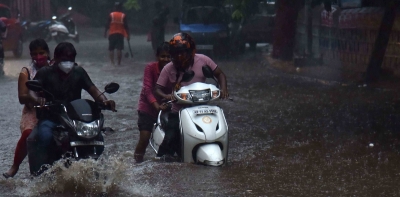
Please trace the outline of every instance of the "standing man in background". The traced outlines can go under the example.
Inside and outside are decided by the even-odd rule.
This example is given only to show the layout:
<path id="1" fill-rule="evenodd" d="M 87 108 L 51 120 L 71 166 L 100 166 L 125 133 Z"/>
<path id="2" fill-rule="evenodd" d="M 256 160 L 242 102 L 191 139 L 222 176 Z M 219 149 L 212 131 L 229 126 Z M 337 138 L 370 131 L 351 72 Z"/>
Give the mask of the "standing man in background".
<path id="1" fill-rule="evenodd" d="M 124 50 L 124 37 L 126 37 L 128 41 L 130 40 L 129 31 L 126 16 L 122 11 L 122 3 L 116 1 L 114 11 L 109 15 L 107 23 L 105 27 L 105 30 L 104 37 L 107 37 L 107 33 L 108 31 L 109 49 L 109 55 L 111 62 L 113 66 L 115 65 L 114 60 L 114 51 L 116 48 L 117 52 L 117 65 L 119 66 L 121 64 L 122 52 L 123 48 Z"/>
<path id="2" fill-rule="evenodd" d="M 165 27 L 168 20 L 169 10 L 169 8 L 159 1 L 156 1 L 154 5 L 155 5 L 156 13 L 157 13 L 153 19 L 152 20 L 151 38 L 153 51 L 156 51 L 157 47 L 165 41 L 164 34 L 165 36 Z"/>

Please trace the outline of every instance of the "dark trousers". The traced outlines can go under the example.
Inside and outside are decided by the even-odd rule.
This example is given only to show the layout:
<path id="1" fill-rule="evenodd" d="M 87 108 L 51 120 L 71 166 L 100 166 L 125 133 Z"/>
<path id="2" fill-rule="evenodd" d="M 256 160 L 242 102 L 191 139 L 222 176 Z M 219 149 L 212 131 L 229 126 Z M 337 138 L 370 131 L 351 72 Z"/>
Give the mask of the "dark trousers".
<path id="1" fill-rule="evenodd" d="M 168 122 L 165 129 L 165 136 L 163 141 L 159 148 L 157 156 L 163 156 L 164 154 L 168 154 L 173 156 L 175 152 L 177 153 L 180 158 L 181 154 L 180 134 L 179 123 L 179 115 L 180 114 L 171 112 L 168 117 Z"/>

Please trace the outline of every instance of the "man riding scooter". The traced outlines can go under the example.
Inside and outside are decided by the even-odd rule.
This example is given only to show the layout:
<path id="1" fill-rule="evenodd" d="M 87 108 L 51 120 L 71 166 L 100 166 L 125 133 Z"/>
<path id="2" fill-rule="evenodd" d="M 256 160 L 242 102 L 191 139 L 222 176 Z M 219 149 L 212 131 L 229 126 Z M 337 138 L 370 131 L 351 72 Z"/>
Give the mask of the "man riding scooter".
<path id="1" fill-rule="evenodd" d="M 161 72 L 157 82 L 155 93 L 162 98 L 169 100 L 176 100 L 173 96 L 164 94 L 162 89 L 166 87 L 174 87 L 179 90 L 181 86 L 185 86 L 197 82 L 205 82 L 206 78 L 203 74 L 202 67 L 205 65 L 209 66 L 213 72 L 214 76 L 218 81 L 221 90 L 221 94 L 220 98 L 225 99 L 229 97 L 227 86 L 227 82 L 225 74 L 222 71 L 210 58 L 202 54 L 196 54 L 196 49 L 195 44 L 191 36 L 186 33 L 176 33 L 170 41 L 170 53 L 172 61 L 165 66 Z M 174 103 L 173 102 L 171 111 L 168 116 L 168 122 L 165 129 L 165 136 L 157 154 L 157 158 L 167 155 L 173 156 L 176 152 L 180 158 L 180 147 L 179 122 L 179 115 L 178 113 L 184 106 Z M 195 72 L 194 76 L 190 81 L 186 82 L 181 81 L 182 79 L 183 73 L 190 70 Z"/>

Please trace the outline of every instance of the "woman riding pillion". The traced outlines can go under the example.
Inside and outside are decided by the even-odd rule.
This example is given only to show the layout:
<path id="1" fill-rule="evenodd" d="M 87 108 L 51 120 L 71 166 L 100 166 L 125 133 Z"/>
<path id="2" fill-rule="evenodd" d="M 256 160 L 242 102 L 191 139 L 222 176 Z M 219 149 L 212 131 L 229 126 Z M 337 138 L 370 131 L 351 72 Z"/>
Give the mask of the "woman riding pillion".
<path id="1" fill-rule="evenodd" d="M 49 66 L 50 58 L 50 53 L 49 48 L 46 42 L 42 39 L 36 39 L 31 42 L 29 46 L 31 59 L 30 67 L 23 67 L 20 73 L 18 81 L 18 94 L 19 102 L 24 105 L 24 106 L 20 123 L 20 129 L 22 134 L 17 144 L 15 151 L 14 157 L 14 161 L 12 166 L 7 172 L 3 173 L 4 178 L 14 177 L 18 171 L 20 165 L 26 156 L 27 154 L 27 144 L 26 142 L 29 135 L 37 122 L 36 113 L 33 105 L 37 100 L 29 94 L 29 91 L 25 84 L 29 80 L 34 78 L 38 70 L 44 67 Z"/>

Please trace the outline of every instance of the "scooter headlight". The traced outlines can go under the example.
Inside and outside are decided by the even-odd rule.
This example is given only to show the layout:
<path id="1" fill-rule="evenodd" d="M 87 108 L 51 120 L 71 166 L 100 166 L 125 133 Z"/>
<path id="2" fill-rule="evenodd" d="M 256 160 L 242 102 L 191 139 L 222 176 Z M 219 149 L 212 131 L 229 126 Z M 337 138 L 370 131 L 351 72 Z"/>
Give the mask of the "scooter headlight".
<path id="1" fill-rule="evenodd" d="M 89 123 L 85 123 L 80 121 L 73 121 L 76 131 L 76 132 L 79 137 L 88 138 L 92 138 L 97 136 L 100 131 L 99 126 L 99 121 L 97 120 Z"/>
<path id="2" fill-rule="evenodd" d="M 210 100 L 211 98 L 210 89 L 205 89 L 207 90 L 194 90 L 196 91 L 191 90 L 189 91 L 192 98 L 192 101 L 195 102 L 205 102 Z"/>
<path id="3" fill-rule="evenodd" d="M 191 100 L 192 98 L 190 94 L 186 93 L 177 93 L 177 96 L 181 99 L 186 101 L 187 100 Z"/>
<path id="4" fill-rule="evenodd" d="M 219 90 L 215 90 L 213 91 L 212 92 L 212 99 L 218 98 L 220 95 L 220 91 Z"/>

